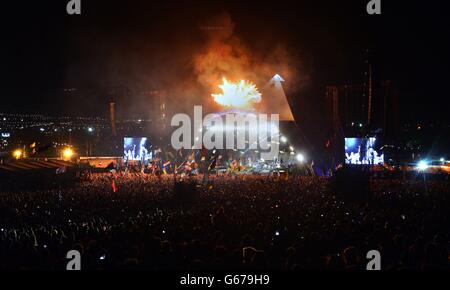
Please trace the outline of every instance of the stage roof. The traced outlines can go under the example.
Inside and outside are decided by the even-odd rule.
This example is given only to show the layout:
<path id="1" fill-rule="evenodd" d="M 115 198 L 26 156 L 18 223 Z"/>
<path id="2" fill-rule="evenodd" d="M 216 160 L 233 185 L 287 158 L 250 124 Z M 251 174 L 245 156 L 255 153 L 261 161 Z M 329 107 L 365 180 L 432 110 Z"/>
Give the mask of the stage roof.
<path id="1" fill-rule="evenodd" d="M 295 121 L 286 95 L 285 94 L 282 84 L 285 80 L 281 77 L 277 73 L 266 85 L 261 88 L 262 97 L 262 101 L 256 105 L 256 108 L 259 113 L 272 114 L 279 114 L 280 121 Z"/>

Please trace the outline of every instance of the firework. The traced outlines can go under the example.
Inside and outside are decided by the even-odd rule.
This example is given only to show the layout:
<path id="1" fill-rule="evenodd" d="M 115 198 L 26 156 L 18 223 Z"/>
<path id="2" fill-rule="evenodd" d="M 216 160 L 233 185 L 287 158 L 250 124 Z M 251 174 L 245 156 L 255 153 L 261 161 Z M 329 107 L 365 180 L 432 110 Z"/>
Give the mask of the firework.
<path id="1" fill-rule="evenodd" d="M 255 85 L 248 81 L 242 80 L 237 83 L 230 82 L 225 78 L 223 78 L 223 83 L 219 87 L 223 92 L 219 94 L 212 94 L 213 99 L 214 97 L 215 102 L 227 108 L 232 109 L 232 108 L 239 109 L 252 109 L 253 104 L 261 102 L 261 95 Z"/>

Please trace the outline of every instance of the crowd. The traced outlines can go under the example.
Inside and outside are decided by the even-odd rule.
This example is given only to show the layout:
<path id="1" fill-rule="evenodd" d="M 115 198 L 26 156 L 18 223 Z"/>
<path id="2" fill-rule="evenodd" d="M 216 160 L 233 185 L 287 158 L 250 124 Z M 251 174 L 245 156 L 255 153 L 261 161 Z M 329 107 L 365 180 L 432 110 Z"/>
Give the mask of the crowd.
<path id="1" fill-rule="evenodd" d="M 82 259 L 82 269 L 143 269 L 147 270 L 194 269 L 270 269 L 293 270 L 315 269 L 338 270 L 364 270 L 367 264 L 366 253 L 374 249 L 381 253 L 382 270 L 449 270 L 450 212 L 450 189 L 448 181 L 373 180 L 370 185 L 371 196 L 363 200 L 346 199 L 335 194 L 330 179 L 315 177 L 211 176 L 207 182 L 201 177 L 187 177 L 182 181 L 172 175 L 154 176 L 137 173 L 92 174 L 72 188 L 40 190 L 25 192 L 0 192 L 0 269 L 65 269 L 67 262 L 66 253 L 73 249 L 80 251 Z M 183 195 L 190 196 L 189 202 L 178 198 Z"/>

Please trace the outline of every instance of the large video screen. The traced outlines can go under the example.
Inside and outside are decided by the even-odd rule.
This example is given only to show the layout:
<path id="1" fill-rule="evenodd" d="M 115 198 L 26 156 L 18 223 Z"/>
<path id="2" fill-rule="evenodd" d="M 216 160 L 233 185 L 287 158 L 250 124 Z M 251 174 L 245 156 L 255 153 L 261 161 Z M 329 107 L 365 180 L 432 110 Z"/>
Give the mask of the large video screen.
<path id="1" fill-rule="evenodd" d="M 137 138 L 130 138 L 126 137 L 124 140 L 124 160 L 146 161 L 152 159 L 153 155 L 152 150 L 152 146 L 149 141 L 147 137 Z"/>
<path id="2" fill-rule="evenodd" d="M 370 165 L 383 164 L 384 162 L 384 155 L 380 147 L 377 143 L 377 137 L 370 137 L 368 138 L 345 138 L 345 164 L 351 164 Z"/>

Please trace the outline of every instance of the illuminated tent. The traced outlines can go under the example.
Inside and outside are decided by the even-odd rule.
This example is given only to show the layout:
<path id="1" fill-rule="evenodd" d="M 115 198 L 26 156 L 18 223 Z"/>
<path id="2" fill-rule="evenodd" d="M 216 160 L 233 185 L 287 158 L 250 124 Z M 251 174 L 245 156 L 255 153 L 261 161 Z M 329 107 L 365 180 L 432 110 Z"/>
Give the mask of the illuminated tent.
<path id="1" fill-rule="evenodd" d="M 23 160 L 19 160 L 4 164 L 0 164 L 0 173 L 15 172 L 25 172 L 35 170 L 33 171 L 40 170 L 50 170 L 54 171 L 59 168 L 66 167 L 73 167 L 77 164 L 71 162 L 60 160 L 53 159 L 41 160 L 37 160 L 25 159 Z"/>
<path id="2" fill-rule="evenodd" d="M 74 186 L 78 180 L 76 168 L 77 164 L 71 162 L 53 159 L 23 159 L 1 164 L 0 165 L 0 191 L 5 190 L 30 190 L 54 188 L 61 188 L 67 186 Z"/>

